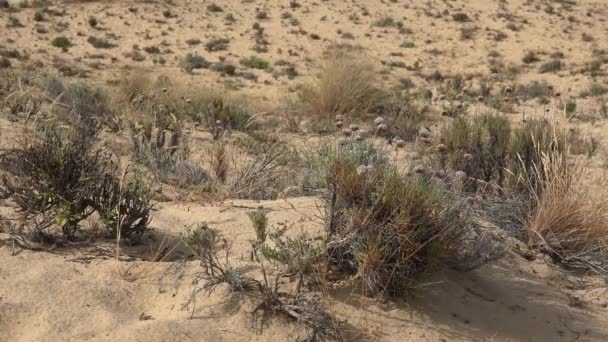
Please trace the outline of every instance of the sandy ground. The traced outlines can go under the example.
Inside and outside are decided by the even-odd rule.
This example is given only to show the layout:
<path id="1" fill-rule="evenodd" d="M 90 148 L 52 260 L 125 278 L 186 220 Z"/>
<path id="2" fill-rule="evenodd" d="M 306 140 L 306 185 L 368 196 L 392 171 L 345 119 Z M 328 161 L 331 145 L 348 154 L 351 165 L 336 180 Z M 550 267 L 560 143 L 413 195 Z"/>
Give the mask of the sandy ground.
<path id="1" fill-rule="evenodd" d="M 426 77 L 436 71 L 446 75 L 470 75 L 472 84 L 477 76 L 490 77 L 490 53 L 506 67 L 519 70 L 504 82 L 526 83 L 532 80 L 546 80 L 565 97 L 577 97 L 594 82 L 606 86 L 606 63 L 592 75 L 584 70 L 608 47 L 607 7 L 603 0 L 553 1 L 509 0 L 397 1 L 296 1 L 300 6 L 291 9 L 289 0 L 216 0 L 222 11 L 213 13 L 206 8 L 212 1 L 169 1 L 95 1 L 53 5 L 42 21 L 34 21 L 35 8 L 25 8 L 13 14 L 0 10 L 0 52 L 18 50 L 20 58 L 10 57 L 11 66 L 42 70 L 75 72 L 93 83 L 108 86 L 131 70 L 157 75 L 169 75 L 174 82 L 207 86 L 253 97 L 264 106 L 280 104 L 308 80 L 327 48 L 336 43 L 361 44 L 389 88 L 408 78 L 418 86 L 435 87 Z M 231 263 L 247 265 L 250 242 L 254 237 L 246 212 L 261 205 L 269 210 L 270 225 L 285 224 L 293 234 L 303 230 L 313 235 L 321 231 L 317 197 L 273 201 L 175 202 L 160 203 L 153 215 L 154 233 L 144 246 L 124 246 L 122 252 L 138 260 L 116 262 L 111 251 L 112 241 L 102 242 L 96 247 L 39 253 L 0 245 L 0 341 L 291 341 L 302 333 L 302 327 L 279 318 L 270 319 L 262 329 L 251 327 L 250 312 L 256 305 L 255 299 L 244 300 L 239 307 L 222 288 L 210 295 L 199 293 L 196 307 L 186 307 L 199 266 L 195 261 L 182 261 L 189 254 L 179 245 L 160 262 L 152 261 L 159 251 L 176 246 L 175 237 L 190 225 L 206 221 L 234 242 Z M 468 273 L 445 270 L 433 276 L 406 302 L 378 303 L 367 298 L 354 288 L 327 288 L 325 298 L 332 313 L 347 322 L 344 340 L 360 341 L 608 341 L 608 287 L 597 278 L 576 276 L 560 271 L 541 255 L 529 262 L 515 251 L 526 248 L 514 241 L 505 258 Z M 211 62 L 222 61 L 236 65 L 238 73 L 251 73 L 256 77 L 231 76 L 200 68 L 189 75 L 178 66 L 185 53 L 198 53 Z M 575 122 L 575 127 L 595 137 L 600 145 L 598 154 L 588 162 L 598 175 L 606 164 L 606 121 Z M 0 146 L 10 146 L 23 127 L 0 117 Z M 538 67 L 559 50 L 567 67 L 552 73 L 540 73 Z M 252 69 L 239 64 L 241 59 L 256 55 L 268 60 L 273 67 L 268 71 Z M 209 53 L 204 44 L 215 37 L 229 39 L 228 49 Z M 580 108 L 590 113 L 607 100 L 605 96 L 583 100 Z M 74 45 L 65 52 L 49 44 L 57 36 L 67 36 Z M 264 28 L 265 52 L 256 51 L 255 22 Z M 87 42 L 88 37 L 104 38 L 116 46 L 98 50 Z M 540 60 L 531 64 L 522 63 L 523 55 L 535 50 Z M 403 23 L 380 27 L 373 24 L 387 16 Z M 451 15 L 465 12 L 470 20 L 458 23 Z M 298 72 L 291 80 L 284 71 L 290 65 Z M 100 23 L 93 29 L 86 21 L 94 15 Z M 473 39 L 462 39 L 464 29 L 472 31 Z M 134 49 L 144 58 L 140 62 L 132 58 Z M 149 47 L 159 47 L 159 53 L 144 51 Z M 544 112 L 544 107 L 533 106 L 528 110 Z M 551 103 L 550 110 L 559 112 L 559 105 Z M 10 25 L 12 16 L 21 25 Z M 198 38 L 200 43 L 187 43 Z"/>
<path id="2" fill-rule="evenodd" d="M 10 246 L 4 246 L 0 252 L 0 339 L 7 341 L 248 341 L 278 341 L 293 340 L 302 330 L 280 318 L 269 319 L 261 332 L 251 327 L 249 312 L 256 300 L 244 300 L 241 307 L 236 306 L 234 298 L 221 288 L 209 296 L 203 292 L 198 295 L 196 307 L 185 307 L 193 287 L 192 280 L 200 268 L 196 262 L 181 262 L 179 249 L 161 262 L 142 261 L 118 262 L 98 249 L 57 251 L 52 254 L 17 250 L 13 256 Z M 602 341 L 608 339 L 607 316 L 608 293 L 604 285 L 591 286 L 595 279 L 570 276 L 557 270 L 541 257 L 533 262 L 511 251 L 506 258 L 468 273 L 445 270 L 434 276 L 406 303 L 378 303 L 349 288 L 328 289 L 329 308 L 338 318 L 348 321 L 348 340 L 363 341 Z M 247 216 L 247 207 L 260 204 L 271 210 L 269 217 L 271 225 L 282 222 L 292 227 L 290 232 L 317 226 L 315 198 L 295 198 L 288 201 L 269 201 L 261 203 L 238 201 L 216 206 L 205 206 L 193 204 L 161 204 L 155 216 L 154 227 L 167 227 L 156 232 L 173 236 L 186 226 L 204 220 L 234 239 L 234 251 L 246 251 L 249 239 L 254 238 Z M 150 260 L 157 251 L 148 243 L 144 249 L 125 247 L 124 253 Z M 246 264 L 247 256 L 234 255 L 233 262 Z"/>

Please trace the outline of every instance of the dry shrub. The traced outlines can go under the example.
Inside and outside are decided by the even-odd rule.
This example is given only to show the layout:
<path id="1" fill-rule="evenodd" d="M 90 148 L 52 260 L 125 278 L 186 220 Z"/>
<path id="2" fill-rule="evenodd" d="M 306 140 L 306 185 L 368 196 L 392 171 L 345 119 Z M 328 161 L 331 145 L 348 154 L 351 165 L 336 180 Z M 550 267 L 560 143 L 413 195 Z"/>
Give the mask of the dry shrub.
<path id="1" fill-rule="evenodd" d="M 154 176 L 161 181 L 183 188 L 199 185 L 205 182 L 208 178 L 207 173 L 200 164 L 189 159 L 189 151 L 186 137 L 185 137 L 180 124 L 176 120 L 169 126 L 157 127 L 152 123 L 145 123 L 139 126 L 129 122 L 129 129 L 130 137 L 133 149 L 133 160 L 147 167 Z"/>
<path id="2" fill-rule="evenodd" d="M 32 141 L 24 141 L 21 147 L 0 151 L 0 169 L 4 172 L 0 189 L 1 197 L 10 198 L 18 205 L 21 220 L 34 226 L 28 234 L 30 239 L 39 242 L 52 240 L 48 230 L 53 227 L 61 227 L 64 239 L 75 239 L 80 228 L 79 223 L 95 212 L 105 219 L 106 226 L 114 235 L 117 228 L 121 228 L 121 237 L 136 239 L 149 227 L 150 193 L 145 187 L 143 182 L 122 182 L 117 169 L 108 152 L 96 142 L 96 131 L 90 127 L 83 129 L 85 123 L 77 121 L 76 116 L 72 127 L 66 127 L 53 121 L 40 124 L 36 129 Z"/>
<path id="3" fill-rule="evenodd" d="M 579 159 L 571 163 L 559 153 L 549 154 L 544 154 L 535 180 L 529 187 L 534 196 L 533 209 L 528 220 L 527 227 L 530 244 L 538 246 L 557 261 L 571 267 L 585 269 L 608 276 L 608 182 L 603 178 L 599 183 L 589 184 L 584 184 L 584 167 Z"/>
<path id="4" fill-rule="evenodd" d="M 431 271 L 442 265 L 449 259 L 456 256 L 462 247 L 461 238 L 469 226 L 465 207 L 438 186 L 433 180 L 423 176 L 403 176 L 392 166 L 376 162 L 364 167 L 349 146 L 337 148 L 327 162 L 327 167 L 322 170 L 329 192 L 325 198 L 327 233 L 327 253 L 331 267 L 340 272 L 355 276 L 369 295 L 402 295 L 408 291 L 420 275 Z"/>
<path id="5" fill-rule="evenodd" d="M 509 149 L 509 160 L 507 166 L 510 177 L 510 183 L 516 190 L 525 193 L 528 197 L 531 190 L 539 194 L 542 190 L 540 180 L 544 179 L 545 173 L 543 172 L 545 168 L 544 162 L 548 160 L 543 156 L 561 156 L 565 158 L 565 154 L 567 150 L 567 138 L 566 131 L 558 127 L 557 122 L 551 122 L 545 119 L 532 119 L 526 121 L 521 127 L 513 132 Z"/>
<path id="6" fill-rule="evenodd" d="M 230 253 L 230 245 L 220 234 L 217 230 L 205 224 L 201 224 L 196 227 L 188 230 L 181 235 L 181 239 L 196 254 L 205 270 L 195 276 L 193 291 L 184 307 L 187 308 L 192 305 L 192 314 L 194 314 L 197 294 L 203 290 L 210 292 L 214 291 L 221 284 L 227 284 L 231 294 L 238 294 L 240 299 L 246 294 L 260 300 L 259 304 L 253 309 L 251 320 L 253 326 L 259 325 L 260 331 L 264 325 L 264 318 L 268 315 L 279 315 L 303 324 L 306 328 L 308 334 L 297 341 L 310 341 L 338 339 L 339 335 L 338 329 L 339 324 L 324 307 L 322 302 L 318 295 L 311 293 L 298 293 L 294 295 L 281 291 L 279 287 L 281 274 L 277 274 L 273 284 L 269 279 L 265 265 L 261 265 L 263 281 L 259 281 L 244 274 L 247 268 L 236 268 L 231 266 L 228 261 Z M 226 253 L 225 259 L 218 256 L 221 251 Z M 199 280 L 205 280 L 205 284 L 199 285 Z"/>
<path id="7" fill-rule="evenodd" d="M 319 73 L 315 75 L 311 83 L 305 86 L 299 94 L 302 113 L 312 115 L 328 122 L 333 119 L 335 114 L 346 114 L 357 115 L 366 114 L 371 109 L 377 106 L 383 97 L 383 93 L 378 87 L 378 75 L 370 61 L 362 52 L 351 49 L 337 49 L 326 57 L 321 66 Z"/>
<path id="8" fill-rule="evenodd" d="M 54 117 L 70 125 L 77 123 L 82 125 L 81 129 L 98 129 L 94 126 L 106 127 L 114 131 L 118 130 L 120 125 L 120 120 L 111 107 L 108 95 L 102 89 L 91 86 L 84 82 L 72 82 L 54 77 L 49 77 L 42 80 L 42 84 L 49 98 L 53 101 L 52 112 Z"/>
<path id="9" fill-rule="evenodd" d="M 511 128 L 507 117 L 495 114 L 487 113 L 474 118 L 457 118 L 442 131 L 441 142 L 447 146 L 447 166 L 454 170 L 465 171 L 467 178 L 463 190 L 474 192 L 478 190 L 478 180 L 488 183 L 494 180 L 501 188 L 505 177 L 504 169 L 508 160 L 508 153 L 511 135 Z M 467 154 L 471 157 L 466 159 Z"/>
<path id="10" fill-rule="evenodd" d="M 249 104 L 245 99 L 233 97 L 225 93 L 198 86 L 194 87 L 190 86 L 173 84 L 166 76 L 161 76 L 154 80 L 144 73 L 133 73 L 118 81 L 114 97 L 116 102 L 122 110 L 128 112 L 130 116 L 141 121 L 167 121 L 176 120 L 183 121 L 187 119 L 200 123 L 213 130 L 219 129 L 221 133 L 232 130 L 250 130 L 256 128 L 255 115 L 248 108 Z"/>
<path id="11" fill-rule="evenodd" d="M 285 154 L 289 152 L 289 147 L 281 143 L 275 143 L 259 153 L 251 156 L 245 156 L 240 160 L 235 160 L 233 172 L 229 181 L 230 191 L 234 197 L 244 199 L 253 199 L 257 200 L 268 199 L 275 199 L 278 195 L 288 184 L 288 171 L 284 166 L 283 161 Z"/>

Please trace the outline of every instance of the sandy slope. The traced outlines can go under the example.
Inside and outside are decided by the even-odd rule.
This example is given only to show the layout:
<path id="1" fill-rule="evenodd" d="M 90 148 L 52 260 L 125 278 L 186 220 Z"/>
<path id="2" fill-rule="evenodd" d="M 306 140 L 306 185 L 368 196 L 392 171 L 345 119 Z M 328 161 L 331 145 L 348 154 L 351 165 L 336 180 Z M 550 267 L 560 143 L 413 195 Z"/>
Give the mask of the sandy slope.
<path id="1" fill-rule="evenodd" d="M 400 78 L 409 78 L 420 87 L 428 84 L 425 77 L 438 69 L 441 73 L 489 76 L 488 53 L 496 51 L 505 65 L 517 66 L 520 70 L 509 83 L 545 79 L 566 96 L 577 96 L 592 82 L 606 83 L 604 64 L 595 77 L 581 71 L 595 56 L 593 50 L 608 49 L 606 16 L 608 10 L 602 0 L 580 0 L 568 9 L 558 1 L 490 0 L 422 1 L 299 1 L 302 7 L 290 9 L 288 0 L 216 0 L 224 12 L 207 12 L 210 1 L 174 0 L 175 5 L 129 1 L 79 3 L 51 7 L 57 11 L 67 11 L 62 17 L 49 15 L 39 24 L 33 21 L 34 9 L 28 8 L 13 14 L 24 26 L 8 28 L 9 14 L 0 10 L 0 48 L 16 50 L 30 58 L 11 59 L 11 65 L 52 71 L 64 63 L 87 71 L 89 81 L 107 85 L 137 66 L 155 75 L 168 74 L 175 81 L 239 91 L 275 105 L 307 79 L 326 48 L 336 42 L 362 45 L 388 85 L 398 84 Z M 161 262 L 151 262 L 158 251 L 175 245 L 174 237 L 192 224 L 206 221 L 234 242 L 231 263 L 246 266 L 253 233 L 246 212 L 262 204 L 268 210 L 271 225 L 286 224 L 292 234 L 303 230 L 313 234 L 321 232 L 316 198 L 292 198 L 287 201 L 230 201 L 218 204 L 162 202 L 154 214 L 154 239 L 141 246 L 123 247 L 123 253 L 141 260 L 128 262 L 112 260 L 110 240 L 88 249 L 57 250 L 51 253 L 14 250 L 9 246 L 0 246 L 0 341 L 291 341 L 302 332 L 300 326 L 272 318 L 261 332 L 251 327 L 249 313 L 258 301 L 248 298 L 238 309 L 223 291 L 198 295 L 196 308 L 184 308 L 193 288 L 192 281 L 200 268 L 196 262 L 180 262 L 188 253 L 179 246 Z M 570 276 L 557 270 L 541 256 L 530 262 L 511 250 L 505 258 L 467 274 L 445 269 L 427 282 L 408 303 L 376 303 L 347 288 L 326 289 L 330 311 L 347 322 L 346 340 L 367 341 L 608 341 L 608 288 L 595 278 Z M 253 73 L 258 81 L 223 76 L 211 70 L 196 70 L 191 76 L 179 69 L 179 60 L 188 52 L 197 52 L 213 63 L 222 59 L 237 66 L 237 71 Z M 258 55 L 274 63 L 282 59 L 294 65 L 300 75 L 291 80 L 280 72 L 283 67 L 273 66 L 274 72 L 249 69 L 239 64 L 240 58 Z M 597 174 L 605 163 L 606 121 L 575 126 L 593 134 L 599 140 L 601 155 L 589 161 Z M 537 67 L 557 51 L 563 52 L 567 68 L 556 73 L 540 74 Z M 0 119 L 0 146 L 12 145 L 21 126 Z M 252 51 L 255 41 L 252 27 L 257 21 L 264 29 L 269 51 L 264 53 Z M 211 38 L 230 38 L 229 49 L 218 52 L 206 52 L 203 45 Z M 69 37 L 75 45 L 65 53 L 48 42 L 60 34 Z M 91 36 L 107 39 L 118 46 L 110 49 L 95 49 L 86 40 Z M 406 30 L 371 25 L 386 16 L 402 21 Z M 522 57 L 530 50 L 541 50 L 540 62 L 523 66 Z M 136 43 L 146 59 L 136 62 L 127 55 Z M 461 28 L 477 29 L 473 40 L 461 40 Z M 456 23 L 450 14 L 466 12 L 471 22 Z M 140 49 L 154 45 L 162 49 L 161 54 L 149 54 Z M 85 21 L 94 14 L 101 23 L 94 30 Z M 256 19 L 256 12 L 267 11 L 269 19 Z M 185 40 L 199 38 L 202 44 L 189 46 Z M 494 38 L 499 30 L 508 36 L 500 42 Z M 232 14 L 237 21 L 228 25 L 225 15 Z M 415 43 L 411 48 L 400 47 L 405 40 Z M 36 25 L 45 27 L 48 33 L 37 33 Z M 589 42 L 582 39 L 583 32 L 593 37 Z M 299 20 L 297 26 L 284 12 Z M 345 33 L 351 33 L 354 39 L 343 38 Z M 165 65 L 153 62 L 163 57 Z M 606 101 L 605 96 L 589 102 Z M 515 23 L 517 30 L 507 28 Z"/>
<path id="2" fill-rule="evenodd" d="M 192 290 L 192 279 L 200 269 L 196 262 L 152 262 L 148 261 L 118 262 L 96 249 L 58 251 L 54 253 L 18 251 L 12 256 L 10 246 L 3 246 L 0 254 L 0 340 L 13 341 L 245 341 L 278 341 L 293 340 L 301 331 L 299 327 L 279 319 L 271 319 L 260 333 L 251 327 L 249 312 L 254 306 L 255 300 L 244 300 L 239 310 L 222 289 L 209 296 L 204 293 L 198 294 L 196 308 L 184 308 Z M 608 338 L 606 305 L 608 301 L 607 289 L 601 286 L 593 290 L 577 291 L 588 278 L 570 278 L 557 271 L 543 260 L 528 261 L 512 251 L 505 259 L 469 273 L 461 273 L 447 270 L 435 276 L 407 303 L 379 303 L 368 300 L 356 290 L 341 288 L 328 290 L 329 307 L 336 317 L 348 321 L 348 339 L 388 341 L 561 341 L 602 341 Z M 258 205 L 244 200 L 219 206 L 162 204 L 155 216 L 154 225 L 168 228 L 156 232 L 174 235 L 185 225 L 205 220 L 234 240 L 234 251 L 246 251 L 252 235 L 245 208 Z M 270 224 L 282 222 L 292 226 L 290 233 L 302 227 L 315 227 L 315 199 L 301 198 L 288 201 L 272 201 L 259 203 L 271 210 Z M 125 247 L 124 253 L 150 259 L 156 250 Z M 232 260 L 235 264 L 247 264 L 247 257 L 235 255 Z M 177 260 L 181 253 L 177 252 L 164 260 Z M 582 298 L 582 307 L 573 304 L 573 298 Z"/>

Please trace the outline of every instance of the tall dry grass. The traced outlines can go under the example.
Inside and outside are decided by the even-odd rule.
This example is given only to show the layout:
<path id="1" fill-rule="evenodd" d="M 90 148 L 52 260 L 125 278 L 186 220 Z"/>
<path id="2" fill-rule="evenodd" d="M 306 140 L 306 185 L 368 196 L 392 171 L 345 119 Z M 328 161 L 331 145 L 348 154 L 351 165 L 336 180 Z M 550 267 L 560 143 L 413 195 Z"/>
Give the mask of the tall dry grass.
<path id="1" fill-rule="evenodd" d="M 591 182 L 583 176 L 586 172 L 586 167 L 580 158 L 572 160 L 566 157 L 566 152 L 553 151 L 555 152 L 542 154 L 541 161 L 537 166 L 537 172 L 532 174 L 532 179 L 528 182 L 532 201 L 530 215 L 526 226 L 530 244 L 539 247 L 557 261 L 570 267 L 588 270 L 598 273 L 608 275 L 608 179 L 604 178 Z"/>
<path id="2" fill-rule="evenodd" d="M 308 115 L 319 116 L 323 119 L 333 120 L 335 114 L 349 114 L 354 115 L 365 114 L 379 104 L 384 95 L 378 86 L 378 74 L 374 69 L 373 64 L 361 50 L 340 48 L 328 54 L 322 63 L 318 74 L 314 76 L 312 82 L 303 87 L 299 95 L 299 102 L 303 113 Z"/>

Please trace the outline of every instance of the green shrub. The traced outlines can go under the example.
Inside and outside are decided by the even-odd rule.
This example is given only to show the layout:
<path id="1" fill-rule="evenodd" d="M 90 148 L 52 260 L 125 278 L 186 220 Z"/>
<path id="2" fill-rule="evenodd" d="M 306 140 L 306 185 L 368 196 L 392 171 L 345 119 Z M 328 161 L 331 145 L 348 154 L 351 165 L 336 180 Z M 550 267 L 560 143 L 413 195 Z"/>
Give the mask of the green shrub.
<path id="1" fill-rule="evenodd" d="M 444 264 L 443 260 L 455 255 L 461 246 L 460 239 L 468 225 L 466 213 L 461 206 L 437 185 L 423 177 L 403 176 L 392 166 L 376 165 L 362 173 L 356 160 L 345 155 L 339 155 L 329 161 L 326 183 L 330 184 L 329 192 L 324 198 L 326 214 L 327 240 L 327 252 L 330 264 L 336 270 L 355 277 L 360 282 L 367 294 L 372 296 L 393 295 L 400 296 L 405 294 L 417 280 L 420 275 L 431 271 Z"/>
<path id="2" fill-rule="evenodd" d="M 267 228 L 268 221 L 266 211 L 260 208 L 260 209 L 254 211 L 248 212 L 248 216 L 251 222 L 256 233 L 256 243 L 261 244 L 266 241 L 267 233 Z"/>
<path id="3" fill-rule="evenodd" d="M 94 28 L 97 27 L 98 23 L 98 21 L 96 17 L 94 16 L 90 16 L 87 21 L 89 25 L 90 26 Z"/>
<path id="4" fill-rule="evenodd" d="M 253 56 L 249 57 L 251 58 L 245 59 L 240 63 L 250 68 L 265 70 L 269 67 L 269 62 L 259 57 Z"/>
<path id="5" fill-rule="evenodd" d="M 51 46 L 52 45 L 55 47 L 60 48 L 64 50 L 66 50 L 72 46 L 72 44 L 70 40 L 67 37 L 63 36 L 62 36 L 54 38 L 51 42 Z"/>

